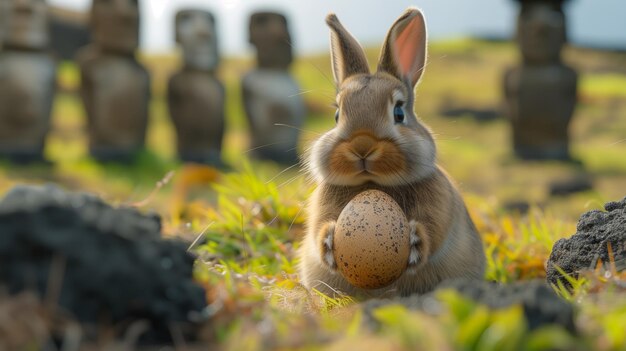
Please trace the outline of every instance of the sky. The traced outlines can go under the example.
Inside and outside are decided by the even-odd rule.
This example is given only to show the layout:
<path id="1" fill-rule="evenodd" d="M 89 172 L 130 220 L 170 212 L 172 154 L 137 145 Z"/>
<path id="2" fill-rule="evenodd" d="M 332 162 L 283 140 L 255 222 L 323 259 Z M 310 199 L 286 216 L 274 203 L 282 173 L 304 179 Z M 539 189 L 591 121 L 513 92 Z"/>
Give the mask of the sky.
<path id="1" fill-rule="evenodd" d="M 300 0 L 140 0 L 142 13 L 142 27 L 141 31 L 142 49 L 152 52 L 166 52 L 174 49 L 173 19 L 176 11 L 182 8 L 199 8 L 211 11 L 216 15 L 221 48 L 226 55 L 244 55 L 253 53 L 247 39 L 247 25 L 249 14 L 256 10 L 275 10 L 287 15 L 295 49 L 298 54 L 326 51 L 328 47 L 328 31 L 323 18 L 330 12 L 335 12 L 344 25 L 364 44 L 376 44 L 382 42 L 389 26 L 408 6 L 416 6 L 424 10 L 431 39 L 445 39 L 473 35 L 486 35 L 500 37 L 512 36 L 518 4 L 511 0 Z M 574 0 L 567 6 L 569 39 L 577 44 L 626 48 L 626 0 Z M 85 11 L 92 0 L 47 0 L 52 4 Z"/>

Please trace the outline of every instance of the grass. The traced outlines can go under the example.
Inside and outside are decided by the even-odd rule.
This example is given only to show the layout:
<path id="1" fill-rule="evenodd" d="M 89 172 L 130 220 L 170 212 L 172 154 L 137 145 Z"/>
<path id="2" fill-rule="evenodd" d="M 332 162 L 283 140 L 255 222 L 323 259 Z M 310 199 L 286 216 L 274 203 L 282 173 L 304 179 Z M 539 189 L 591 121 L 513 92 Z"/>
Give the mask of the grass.
<path id="1" fill-rule="evenodd" d="M 366 328 L 366 317 L 358 302 L 349 298 L 333 299 L 300 286 L 297 274 L 297 252 L 307 214 L 306 201 L 314 186 L 296 168 L 283 172 L 283 166 L 247 160 L 246 124 L 240 101 L 239 78 L 251 65 L 250 60 L 226 59 L 219 73 L 227 88 L 228 133 L 225 140 L 224 157 L 235 169 L 222 175 L 204 167 L 182 165 L 174 159 L 174 136 L 164 100 L 166 80 L 179 64 L 177 57 L 141 57 L 153 74 L 153 98 L 146 150 L 133 166 L 101 165 L 87 157 L 83 113 L 74 91 L 80 79 L 74 66 L 64 62 L 59 74 L 62 92 L 55 101 L 53 125 L 45 153 L 56 164 L 51 167 L 18 167 L 0 163 L 0 194 L 16 183 L 57 182 L 70 189 L 95 192 L 111 202 L 159 212 L 164 218 L 164 236 L 179 236 L 193 244 L 192 250 L 197 253 L 196 277 L 207 289 L 212 319 L 208 342 L 222 350 L 319 349 L 340 350 L 373 348 L 383 350 L 523 350 L 574 349 L 626 350 L 626 302 L 625 275 L 597 270 L 576 278 L 573 293 L 558 286 L 554 289 L 577 306 L 577 336 L 555 326 L 529 331 L 520 306 L 493 311 L 449 291 L 440 293 L 437 313 L 410 311 L 394 304 L 373 311 L 378 328 Z M 417 91 L 416 113 L 436 132 L 440 161 L 461 187 L 471 215 L 483 236 L 488 262 L 486 279 L 507 282 L 545 278 L 545 263 L 555 240 L 574 234 L 577 217 L 584 211 L 601 208 L 603 203 L 626 196 L 626 96 L 623 66 L 626 55 L 569 48 L 564 57 L 581 72 L 580 102 L 571 130 L 573 154 L 582 161 L 584 168 L 561 163 L 518 162 L 512 157 L 508 140 L 508 123 L 502 119 L 482 124 L 468 117 L 453 119 L 442 116 L 443 107 L 466 107 L 497 110 L 500 104 L 502 71 L 518 60 L 512 44 L 459 40 L 432 44 L 428 69 Z M 332 125 L 334 91 L 328 56 L 322 55 L 299 59 L 292 70 L 301 84 L 310 114 L 304 129 L 302 148 Z M 567 197 L 549 197 L 547 189 L 550 182 L 584 173 L 594 178 L 594 190 Z M 522 214 L 505 209 L 507 202 L 529 202 L 530 212 Z M 372 65 L 378 50 L 367 50 Z"/>

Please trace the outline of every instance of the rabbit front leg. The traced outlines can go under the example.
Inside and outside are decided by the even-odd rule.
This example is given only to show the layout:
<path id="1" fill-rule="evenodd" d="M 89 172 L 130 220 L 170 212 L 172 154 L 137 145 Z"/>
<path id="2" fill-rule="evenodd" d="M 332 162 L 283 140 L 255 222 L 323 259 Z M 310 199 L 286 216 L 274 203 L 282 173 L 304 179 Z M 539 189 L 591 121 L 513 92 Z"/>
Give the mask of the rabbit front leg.
<path id="1" fill-rule="evenodd" d="M 409 223 L 410 231 L 410 252 L 408 261 L 407 270 L 410 273 L 416 273 L 417 269 L 426 263 L 429 249 L 429 241 L 426 233 L 426 229 L 424 225 L 415 220 L 411 220 Z"/>
<path id="2" fill-rule="evenodd" d="M 334 237 L 336 222 L 334 221 L 330 221 L 321 226 L 318 237 L 319 239 L 318 245 L 320 249 L 321 257 L 322 262 L 329 268 L 333 271 L 337 269 L 337 265 L 334 257 L 333 248 Z"/>

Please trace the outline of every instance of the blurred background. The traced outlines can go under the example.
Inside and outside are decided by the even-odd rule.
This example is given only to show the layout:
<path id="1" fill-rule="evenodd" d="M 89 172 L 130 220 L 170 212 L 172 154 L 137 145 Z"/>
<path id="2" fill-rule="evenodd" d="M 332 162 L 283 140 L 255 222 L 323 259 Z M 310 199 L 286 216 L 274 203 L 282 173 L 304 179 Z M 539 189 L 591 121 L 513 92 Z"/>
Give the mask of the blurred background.
<path id="1" fill-rule="evenodd" d="M 473 1 L 455 0 L 438 1 L 434 0 L 412 1 L 400 0 L 382 4 L 375 0 L 347 0 L 314 2 L 282 0 L 153 0 L 141 3 L 142 12 L 145 16 L 141 30 L 141 47 L 145 52 L 156 53 L 169 52 L 175 48 L 172 18 L 178 9 L 190 7 L 210 10 L 217 16 L 222 49 L 226 55 L 245 55 L 251 52 L 247 42 L 247 23 L 249 14 L 258 9 L 275 10 L 283 13 L 289 18 L 296 54 L 318 53 L 326 50 L 328 35 L 323 19 L 328 12 L 335 12 L 363 44 L 377 45 L 382 41 L 390 23 L 408 6 L 417 6 L 427 13 L 431 38 L 435 40 L 473 36 L 507 39 L 514 34 L 514 23 L 519 5 L 513 0 L 477 0 Z M 626 49 L 626 24 L 622 17 L 626 10 L 626 4 L 620 0 L 579 0 L 570 2 L 565 9 L 568 17 L 570 41 L 577 45 L 621 49 Z M 91 0 L 49 0 L 50 4 L 69 10 L 85 11 L 90 7 Z"/>
<path id="2" fill-rule="evenodd" d="M 0 208 L 0 275 L 45 292 L 45 306 L 30 298 L 15 305 L 0 288 L 0 351 L 16 337 L 29 351 L 37 348 L 37 339 L 49 341 L 43 349 L 79 349 L 78 343 L 98 332 L 97 346 L 110 350 L 130 347 L 147 326 L 142 319 L 156 316 L 159 339 L 172 337 L 175 348 L 188 349 L 183 329 L 171 321 L 210 319 L 206 335 L 211 345 L 199 349 L 313 349 L 308 342 L 327 344 L 345 335 L 345 342 L 329 346 L 339 350 L 355 341 L 397 349 L 403 345 L 440 345 L 451 334 L 452 344 L 431 349 L 487 349 L 524 342 L 528 348 L 624 350 L 624 275 L 614 271 L 620 255 L 605 254 L 603 235 L 614 237 L 609 227 L 618 220 L 618 205 L 611 204 L 612 214 L 584 216 L 577 239 L 557 244 L 556 259 L 574 256 L 582 268 L 607 255 L 612 270 L 600 268 L 569 284 L 576 285 L 573 295 L 559 284 L 560 294 L 577 306 L 576 313 L 553 303 L 542 290 L 510 289 L 533 305 L 549 306 L 545 321 L 558 321 L 574 332 L 572 315 L 577 315 L 577 337 L 558 327 L 534 328 L 519 305 L 492 312 L 481 305 L 448 295 L 438 308 L 427 300 L 405 300 L 424 306 L 424 314 L 408 314 L 394 305 L 384 310 L 340 308 L 354 303 L 350 298 L 333 299 L 303 288 L 298 277 L 298 254 L 313 184 L 298 159 L 315 139 L 335 126 L 335 86 L 330 62 L 325 14 L 333 11 L 363 45 L 372 70 L 376 67 L 382 42 L 393 21 L 410 5 L 424 9 L 430 37 L 428 64 L 416 91 L 415 112 L 435 133 L 439 162 L 459 186 L 469 212 L 483 238 L 487 260 L 486 280 L 507 283 L 546 277 L 546 262 L 556 240 L 575 234 L 580 214 L 626 197 L 626 0 L 265 0 L 0 0 L 0 198 L 18 183 L 54 183 L 65 189 L 95 193 L 107 202 L 159 214 L 139 218 L 137 211 L 111 210 L 98 201 L 66 196 L 51 188 L 45 197 L 26 195 L 6 196 Z M 65 301 L 79 318 L 93 313 L 92 325 L 82 331 L 61 308 Z M 184 245 L 151 246 L 161 234 L 184 239 Z M 202 313 L 189 313 L 205 294 L 210 304 Z M 192 273 L 205 290 L 188 283 Z M 197 253 L 196 263 L 182 253 Z M 366 323 L 380 330 L 370 335 Z M 439 319 L 429 314 L 445 310 Z"/>
<path id="3" fill-rule="evenodd" d="M 0 191 L 23 179 L 58 181 L 71 188 L 92 189 L 111 199 L 126 199 L 129 194 L 149 194 L 157 181 L 182 165 L 176 158 L 176 137 L 167 103 L 168 80 L 184 65 L 175 37 L 174 17 L 179 9 L 188 8 L 210 11 L 214 15 L 217 41 L 221 56 L 219 66 L 211 72 L 225 88 L 225 130 L 222 153 L 225 163 L 236 168 L 243 156 L 250 156 L 250 133 L 242 96 L 242 77 L 255 67 L 255 49 L 249 42 L 248 21 L 254 11 L 275 11 L 285 15 L 295 59 L 287 70 L 300 87 L 300 96 L 307 111 L 301 130 L 298 149 L 301 153 L 311 141 L 334 124 L 334 88 L 328 53 L 328 31 L 323 19 L 328 12 L 334 12 L 365 47 L 371 66 L 375 66 L 382 41 L 390 25 L 408 5 L 421 7 L 426 15 L 430 37 L 429 65 L 417 92 L 416 112 L 433 130 L 437 139 L 440 161 L 451 174 L 468 197 L 477 196 L 503 211 L 525 211 L 534 206 L 552 209 L 574 219 L 580 212 L 626 196 L 626 23 L 623 19 L 626 3 L 621 0 L 571 0 L 564 4 L 569 44 L 562 51 L 562 63 L 578 73 L 576 108 L 568 128 L 572 160 L 521 160 L 514 155 L 511 139 L 511 126 L 505 112 L 504 76 L 508 69 L 522 64 L 519 47 L 514 40 L 520 3 L 512 0 L 440 1 L 433 0 L 380 2 L 372 0 L 306 2 L 289 0 L 152 0 L 139 2 L 140 26 L 137 59 L 150 76 L 150 92 L 145 150 L 134 164 L 128 165 L 102 165 L 89 157 L 86 118 L 80 95 L 81 73 L 73 57 L 90 41 L 88 29 L 90 0 L 49 0 L 52 10 L 52 47 L 58 60 L 56 93 L 52 111 L 50 132 L 46 138 L 45 157 L 55 165 L 40 171 L 31 167 L 17 167 L 5 162 L 0 177 Z M 297 173 L 297 167 L 285 173 L 279 173 L 291 165 L 276 165 L 270 162 L 259 166 L 289 179 Z M 106 182 L 106 191 L 99 186 Z"/>

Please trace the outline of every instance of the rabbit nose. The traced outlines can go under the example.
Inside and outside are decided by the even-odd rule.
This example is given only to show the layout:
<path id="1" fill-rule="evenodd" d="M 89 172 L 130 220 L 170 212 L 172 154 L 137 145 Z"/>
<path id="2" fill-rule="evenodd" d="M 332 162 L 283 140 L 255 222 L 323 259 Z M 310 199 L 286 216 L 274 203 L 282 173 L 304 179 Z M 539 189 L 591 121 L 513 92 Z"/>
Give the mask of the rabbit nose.
<path id="1" fill-rule="evenodd" d="M 371 154 L 375 151 L 375 147 L 377 143 L 377 139 L 368 132 L 363 132 L 359 133 L 355 133 L 352 138 L 351 144 L 354 154 L 364 160 Z"/>

